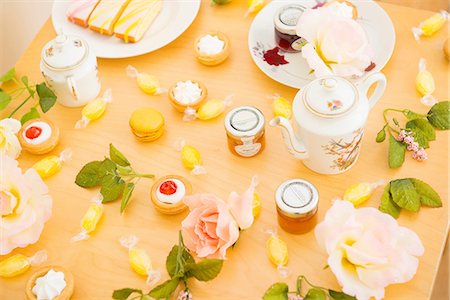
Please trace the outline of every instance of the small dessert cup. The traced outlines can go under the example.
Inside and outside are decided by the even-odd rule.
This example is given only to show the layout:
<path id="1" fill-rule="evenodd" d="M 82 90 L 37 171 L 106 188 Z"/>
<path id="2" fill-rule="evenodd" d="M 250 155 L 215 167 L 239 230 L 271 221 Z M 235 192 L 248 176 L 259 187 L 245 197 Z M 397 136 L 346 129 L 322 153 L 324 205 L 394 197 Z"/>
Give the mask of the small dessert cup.
<path id="1" fill-rule="evenodd" d="M 179 102 L 175 97 L 174 92 L 174 90 L 176 86 L 176 84 L 171 87 L 170 88 L 168 92 L 170 102 L 175 109 L 183 114 L 188 108 L 192 109 L 197 110 L 206 99 L 207 95 L 207 90 L 205 85 L 198 81 L 190 80 L 194 83 L 197 83 L 201 90 L 202 90 L 200 98 L 193 102 L 187 104 Z"/>
<path id="2" fill-rule="evenodd" d="M 197 59 L 201 63 L 208 66 L 214 66 L 219 64 L 225 61 L 228 57 L 230 53 L 230 40 L 225 34 L 218 31 L 210 31 L 212 32 L 207 32 L 198 37 L 195 41 L 194 47 Z M 214 54 L 207 54 L 200 52 L 198 45 L 200 39 L 207 35 L 216 36 L 224 42 L 224 46 L 221 52 Z"/>

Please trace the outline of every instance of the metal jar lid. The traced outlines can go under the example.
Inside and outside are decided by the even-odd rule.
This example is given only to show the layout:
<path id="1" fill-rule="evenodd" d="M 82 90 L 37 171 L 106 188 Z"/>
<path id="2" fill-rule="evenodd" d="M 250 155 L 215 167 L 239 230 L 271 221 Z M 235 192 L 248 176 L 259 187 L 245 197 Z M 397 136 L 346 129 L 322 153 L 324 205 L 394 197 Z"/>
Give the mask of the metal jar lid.
<path id="1" fill-rule="evenodd" d="M 226 116 L 224 120 L 226 132 L 234 138 L 250 137 L 254 136 L 261 132 L 264 128 L 265 124 L 265 120 L 264 116 L 260 110 L 255 107 L 251 106 L 241 106 L 235 108 L 229 112 Z"/>
<path id="2" fill-rule="evenodd" d="M 314 185 L 308 181 L 301 179 L 292 179 L 284 182 L 279 186 L 276 192 L 276 204 L 279 212 L 284 215 L 291 218 L 302 218 L 314 214 L 317 210 L 319 200 L 318 191 Z"/>
<path id="3" fill-rule="evenodd" d="M 282 6 L 276 13 L 274 17 L 274 24 L 276 29 L 282 33 L 292 35 L 296 35 L 296 26 L 298 21 L 300 17 L 306 9 L 304 6 L 296 4 L 287 4 L 289 5 Z"/>

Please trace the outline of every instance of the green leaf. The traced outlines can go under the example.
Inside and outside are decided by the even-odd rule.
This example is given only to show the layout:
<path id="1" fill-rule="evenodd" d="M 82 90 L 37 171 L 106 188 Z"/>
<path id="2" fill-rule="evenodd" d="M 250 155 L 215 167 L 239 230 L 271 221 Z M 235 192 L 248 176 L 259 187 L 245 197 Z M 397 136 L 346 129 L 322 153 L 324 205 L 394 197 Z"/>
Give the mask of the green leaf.
<path id="1" fill-rule="evenodd" d="M 400 207 L 410 211 L 415 212 L 419 211 L 420 207 L 420 197 L 415 188 L 412 182 L 408 179 L 399 179 L 397 180 L 391 181 L 390 186 L 390 192 L 392 196 L 393 201 Z"/>
<path id="2" fill-rule="evenodd" d="M 325 291 L 321 289 L 317 288 L 311 288 L 308 292 L 304 298 L 304 300 L 326 300 L 327 298 Z"/>
<path id="3" fill-rule="evenodd" d="M 336 291 L 332 290 L 329 290 L 329 294 L 332 299 L 335 300 L 356 300 L 356 297 L 352 296 L 349 295 L 343 292 Z"/>
<path id="4" fill-rule="evenodd" d="M 35 107 L 32 107 L 29 112 L 22 116 L 21 121 L 22 126 L 25 123 L 30 120 L 35 119 L 40 117 L 40 115 L 38 111 Z"/>
<path id="5" fill-rule="evenodd" d="M 412 178 L 410 178 L 410 179 L 414 186 L 417 192 L 420 196 L 420 201 L 423 206 L 434 207 L 442 207 L 442 203 L 441 199 L 439 195 L 431 186 L 424 182 L 418 179 Z"/>
<path id="6" fill-rule="evenodd" d="M 406 123 L 406 127 L 409 131 L 413 133 L 414 139 L 419 145 L 421 147 L 428 148 L 429 146 L 428 140 L 429 141 L 431 141 L 436 139 L 435 130 L 434 128 L 427 120 L 423 119 L 416 119 Z"/>
<path id="7" fill-rule="evenodd" d="M 195 264 L 190 265 L 189 268 L 189 274 L 195 277 L 197 280 L 202 281 L 209 281 L 217 277 L 221 270 L 223 265 L 223 260 L 219 259 L 205 259 Z"/>
<path id="8" fill-rule="evenodd" d="M 383 142 L 385 140 L 386 136 L 386 134 L 385 127 L 383 127 L 377 134 L 376 138 L 376 142 L 379 143 Z"/>
<path id="9" fill-rule="evenodd" d="M 175 291 L 178 286 L 180 278 L 174 278 L 169 280 L 168 280 L 152 289 L 148 294 L 150 296 L 156 299 L 164 299 L 170 297 L 171 294 Z"/>
<path id="10" fill-rule="evenodd" d="M 183 277 L 186 269 L 187 264 L 188 265 L 195 264 L 195 261 L 191 254 L 183 248 L 181 248 L 177 245 L 175 245 L 170 252 L 166 259 L 166 268 L 168 273 L 171 277 Z M 180 248 L 182 252 L 181 257 L 179 264 L 178 271 L 177 273 L 177 268 L 178 252 Z"/>
<path id="11" fill-rule="evenodd" d="M 101 161 L 92 161 L 85 165 L 80 171 L 77 175 L 76 178 L 75 182 L 78 186 L 86 188 L 91 187 L 99 186 L 101 183 L 102 176 L 101 178 L 99 171 L 101 166 L 103 162 Z"/>
<path id="12" fill-rule="evenodd" d="M 265 293 L 263 297 L 263 300 L 287 300 L 288 298 L 288 293 L 289 289 L 287 284 L 282 282 L 280 282 L 272 285 Z"/>
<path id="13" fill-rule="evenodd" d="M 112 144 L 110 144 L 110 159 L 114 162 L 120 166 L 125 167 L 130 166 L 130 163 L 126 157 Z"/>
<path id="14" fill-rule="evenodd" d="M 114 201 L 118 199 L 122 194 L 124 190 L 125 186 L 125 183 L 119 176 L 115 175 L 108 174 L 103 177 L 101 183 L 101 188 L 100 193 L 102 194 L 103 198 L 103 203 Z"/>
<path id="15" fill-rule="evenodd" d="M 446 130 L 450 129 L 450 101 L 443 101 L 437 103 L 433 105 L 429 112 L 427 117 L 432 126 L 433 126 L 438 129 L 442 130 Z"/>
<path id="16" fill-rule="evenodd" d="M 1 91 L 0 92 L 0 110 L 1 110 L 7 107 L 12 100 L 11 96 L 5 92 Z"/>
<path id="17" fill-rule="evenodd" d="M 28 77 L 27 76 L 23 76 L 21 79 L 21 80 L 25 86 L 31 97 L 34 97 L 35 93 L 35 92 L 29 85 Z"/>
<path id="18" fill-rule="evenodd" d="M 123 191 L 120 210 L 121 214 L 125 209 L 128 203 L 132 193 L 135 187 L 135 184 L 130 182 L 131 183 L 127 183 Z"/>
<path id="19" fill-rule="evenodd" d="M 389 141 L 389 150 L 388 157 L 389 167 L 392 168 L 397 168 L 401 167 L 405 159 L 406 145 L 403 143 L 398 141 L 391 135 L 390 134 Z"/>
<path id="20" fill-rule="evenodd" d="M 138 293 L 142 295 L 142 291 L 138 289 L 124 288 L 125 289 L 115 290 L 113 293 L 112 298 L 118 300 L 124 300 L 128 299 L 129 296 L 134 293 Z"/>
<path id="21" fill-rule="evenodd" d="M 15 68 L 13 68 L 9 70 L 4 74 L 0 77 L 0 82 L 4 83 L 9 81 L 13 79 L 15 77 L 16 73 Z"/>
<path id="22" fill-rule="evenodd" d="M 107 159 L 107 158 L 103 160 L 99 168 L 99 176 L 102 178 L 107 175 L 115 175 L 116 173 L 116 167 L 117 167 L 115 163 L 109 159 Z"/>
<path id="23" fill-rule="evenodd" d="M 390 192 L 390 182 L 385 188 L 381 198 L 381 202 L 379 208 L 380 211 L 388 214 L 395 218 L 398 218 L 400 214 L 401 209 L 393 200 L 392 196 Z"/>
<path id="24" fill-rule="evenodd" d="M 41 84 L 36 85 L 36 90 L 39 96 L 39 104 L 41 108 L 41 110 L 45 113 L 49 111 L 54 105 L 56 102 L 57 97 L 56 96 L 51 89 L 49 89 L 45 83 L 41 83 Z"/>
<path id="25" fill-rule="evenodd" d="M 404 110 L 403 113 L 408 120 L 421 119 L 419 118 L 425 117 L 421 115 L 409 110 Z"/>

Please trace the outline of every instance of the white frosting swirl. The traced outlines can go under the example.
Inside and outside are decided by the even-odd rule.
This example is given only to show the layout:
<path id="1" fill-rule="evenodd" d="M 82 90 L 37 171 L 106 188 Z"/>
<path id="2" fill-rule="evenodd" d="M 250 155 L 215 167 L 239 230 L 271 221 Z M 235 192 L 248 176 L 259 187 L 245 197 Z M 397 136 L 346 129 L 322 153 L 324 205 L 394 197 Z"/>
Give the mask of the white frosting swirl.
<path id="1" fill-rule="evenodd" d="M 52 133 L 52 129 L 48 123 L 40 121 L 36 121 L 38 122 L 33 122 L 26 127 L 22 134 L 25 141 L 30 144 L 35 145 L 41 144 L 42 143 L 46 141 L 51 137 Z M 26 136 L 26 134 L 27 130 L 32 127 L 37 127 L 41 129 L 41 133 L 40 134 L 37 138 L 31 139 Z"/>
<path id="2" fill-rule="evenodd" d="M 37 300 L 51 300 L 55 298 L 60 295 L 66 286 L 66 283 L 63 272 L 57 272 L 51 268 L 47 273 L 47 274 L 43 276 L 36 279 L 36 283 L 32 289 L 33 294 L 37 296 Z"/>
<path id="3" fill-rule="evenodd" d="M 223 51 L 225 44 L 225 42 L 221 40 L 216 36 L 215 36 L 208 34 L 199 39 L 197 46 L 200 52 L 200 53 L 208 55 L 214 55 L 218 54 Z"/>
<path id="4" fill-rule="evenodd" d="M 193 83 L 193 82 L 189 80 L 187 81 L 181 81 L 177 83 L 173 91 L 174 95 L 174 97 L 180 104 L 187 105 L 194 103 L 199 100 L 201 96 L 202 90 L 199 86 L 198 83 Z"/>
<path id="5" fill-rule="evenodd" d="M 169 204 L 175 204 L 179 202 L 183 199 L 186 194 L 186 190 L 185 186 L 182 181 L 181 181 L 177 179 L 167 179 L 158 186 L 156 193 L 157 199 L 161 202 Z M 177 188 L 175 193 L 170 195 L 167 195 L 160 192 L 160 188 L 163 183 L 168 181 L 173 181 L 175 184 Z"/>

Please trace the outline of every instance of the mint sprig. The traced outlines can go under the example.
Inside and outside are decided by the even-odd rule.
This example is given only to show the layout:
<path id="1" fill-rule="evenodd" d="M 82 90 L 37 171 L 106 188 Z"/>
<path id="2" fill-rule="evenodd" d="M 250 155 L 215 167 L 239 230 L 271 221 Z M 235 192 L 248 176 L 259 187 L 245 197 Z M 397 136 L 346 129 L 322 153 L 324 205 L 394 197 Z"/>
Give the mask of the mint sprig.
<path id="1" fill-rule="evenodd" d="M 47 113 L 55 104 L 57 98 L 53 91 L 44 82 L 34 85 L 29 85 L 29 80 L 27 76 L 22 76 L 19 81 L 16 77 L 16 72 L 14 68 L 12 68 L 0 77 L 0 82 L 4 83 L 7 82 L 13 82 L 16 84 L 17 88 L 9 92 L 0 91 L 0 110 L 7 108 L 14 99 L 23 99 L 11 112 L 8 117 L 11 118 L 28 102 L 32 99 L 34 99 L 37 93 L 39 100 L 30 108 L 30 110 L 21 117 L 21 122 L 22 124 L 31 119 L 39 118 L 40 114 L 36 107 L 39 107 L 43 113 Z M 25 92 L 28 94 L 24 100 L 22 96 Z"/>
<path id="2" fill-rule="evenodd" d="M 414 212 L 418 212 L 421 206 L 434 207 L 442 207 L 442 202 L 440 196 L 430 185 L 416 178 L 406 178 L 404 179 L 399 179 L 391 181 L 385 188 L 384 192 L 381 198 L 381 203 L 379 207 L 379 210 L 385 213 L 389 214 L 395 218 L 399 217 L 402 208 Z"/>
<path id="3" fill-rule="evenodd" d="M 217 277 L 221 270 L 223 265 L 223 260 L 217 259 L 204 259 L 198 262 L 196 262 L 185 246 L 180 231 L 178 245 L 173 246 L 166 259 L 166 269 L 170 277 L 170 279 L 155 287 L 146 294 L 144 294 L 142 290 L 136 289 L 126 288 L 114 291 L 112 297 L 117 300 L 125 300 L 133 296 L 131 299 L 138 299 L 142 300 L 153 299 L 168 299 L 174 292 L 181 283 L 185 286 L 183 292 L 190 293 L 188 286 L 188 279 L 193 277 L 200 281 L 209 281 Z"/>
<path id="4" fill-rule="evenodd" d="M 356 298 L 347 294 L 343 292 L 336 291 L 311 284 L 305 276 L 301 275 L 297 277 L 296 285 L 296 289 L 293 291 L 289 291 L 289 286 L 283 282 L 279 282 L 274 284 L 267 290 L 263 296 L 263 300 L 288 300 L 290 295 L 300 297 L 305 300 L 356 300 Z M 306 289 L 304 288 L 306 283 L 307 287 Z"/>
<path id="5" fill-rule="evenodd" d="M 418 143 L 421 148 L 429 148 L 429 142 L 436 140 L 436 130 L 450 130 L 450 101 L 443 101 L 437 103 L 431 107 L 427 114 L 420 114 L 407 109 L 402 110 L 389 108 L 384 110 L 383 117 L 385 122 L 382 128 L 377 134 L 375 139 L 377 143 L 384 142 L 388 133 L 389 137 L 388 163 L 390 168 L 398 168 L 402 166 L 405 160 L 406 148 L 406 144 L 402 141 L 398 141 L 396 138 L 400 133 L 403 130 L 410 133 L 414 137 L 414 141 Z M 389 120 L 388 115 L 390 113 L 398 113 L 403 115 L 407 122 L 402 128 L 397 119 L 393 118 Z"/>
<path id="6" fill-rule="evenodd" d="M 75 182 L 80 187 L 86 188 L 101 187 L 100 192 L 103 197 L 103 203 L 115 201 L 120 198 L 122 199 L 120 210 L 122 214 L 125 211 L 136 185 L 140 178 L 154 178 L 154 175 L 150 174 L 141 174 L 136 172 L 132 167 L 128 159 L 112 144 L 110 144 L 109 154 L 110 158 L 106 158 L 102 161 L 93 161 L 86 164 L 77 175 Z"/>

